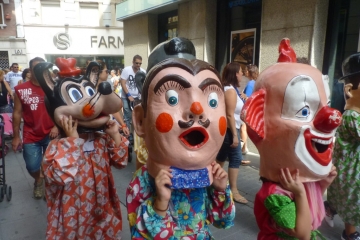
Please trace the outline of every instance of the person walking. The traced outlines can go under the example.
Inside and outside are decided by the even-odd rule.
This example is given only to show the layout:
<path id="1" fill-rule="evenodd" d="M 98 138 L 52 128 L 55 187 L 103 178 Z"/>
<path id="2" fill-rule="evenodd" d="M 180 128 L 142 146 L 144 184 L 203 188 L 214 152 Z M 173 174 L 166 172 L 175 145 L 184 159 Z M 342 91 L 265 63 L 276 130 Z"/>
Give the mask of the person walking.
<path id="1" fill-rule="evenodd" d="M 18 85 L 18 81 L 23 79 L 22 77 L 22 73 L 23 72 L 19 71 L 19 67 L 18 63 L 13 63 L 11 67 L 12 71 L 11 71 L 6 74 L 6 80 L 9 84 L 12 91 L 14 92 L 14 87 Z"/>
<path id="2" fill-rule="evenodd" d="M 248 203 L 248 200 L 241 196 L 237 188 L 237 180 L 239 171 L 239 167 L 242 162 L 242 157 L 240 141 L 240 128 L 243 123 L 240 119 L 240 113 L 244 104 L 241 99 L 241 95 L 237 88 L 238 88 L 243 75 L 240 64 L 236 62 L 228 63 L 223 71 L 221 81 L 224 87 L 225 95 L 225 99 L 227 122 L 228 127 L 226 133 L 222 146 L 216 157 L 216 161 L 223 167 L 226 160 L 228 157 L 229 161 L 228 173 L 230 186 L 233 196 L 233 201 L 244 204 Z"/>
<path id="3" fill-rule="evenodd" d="M 4 80 L 5 78 L 5 72 L 1 70 L 0 71 L 0 113 L 11 113 L 13 112 L 12 105 L 9 104 L 8 98 L 10 95 L 11 99 L 13 97 L 11 89 L 8 83 Z"/>
<path id="4" fill-rule="evenodd" d="M 25 161 L 27 171 L 35 179 L 33 194 L 34 198 L 40 199 L 44 196 L 43 177 L 41 170 L 41 164 L 43 155 L 49 143 L 49 138 L 53 138 L 57 137 L 59 132 L 47 112 L 44 99 L 44 93 L 34 76 L 33 71 L 35 65 L 45 60 L 41 58 L 37 57 L 29 61 L 29 66 L 31 73 L 31 79 L 28 81 L 15 87 L 13 119 L 13 134 L 12 147 L 15 152 L 22 144 L 20 136 L 20 126 L 22 116 L 23 118 L 23 157 Z"/>
<path id="5" fill-rule="evenodd" d="M 131 130 L 132 114 L 132 109 L 131 105 L 132 105 L 135 99 L 141 99 L 140 94 L 136 86 L 135 81 L 135 74 L 139 71 L 143 71 L 145 74 L 146 72 L 142 67 L 141 69 L 142 61 L 142 57 L 139 55 L 135 55 L 132 62 L 132 66 L 128 66 L 124 68 L 121 74 L 121 78 L 120 81 L 122 89 L 121 96 L 123 102 L 124 120 L 129 130 L 130 128 Z M 133 142 L 133 138 L 131 135 L 129 138 L 130 142 Z"/>
<path id="6" fill-rule="evenodd" d="M 345 112 L 343 114 L 341 124 L 338 129 L 332 159 L 334 164 L 338 170 L 338 175 L 328 189 L 328 197 L 325 203 L 326 216 L 325 219 L 330 226 L 333 226 L 333 219 L 335 212 L 341 217 L 345 224 L 345 228 L 342 233 L 341 240 L 360 240 L 360 233 L 356 230 L 356 226 L 360 226 L 360 138 L 360 51 L 345 59 L 343 63 L 343 77 L 339 80 L 345 83 L 344 87 L 344 91 L 346 98 Z"/>
<path id="7" fill-rule="evenodd" d="M 26 68 L 22 73 L 22 79 L 18 81 L 18 84 L 17 85 L 21 84 L 25 82 L 30 81 L 31 75 L 30 69 L 28 68 Z"/>

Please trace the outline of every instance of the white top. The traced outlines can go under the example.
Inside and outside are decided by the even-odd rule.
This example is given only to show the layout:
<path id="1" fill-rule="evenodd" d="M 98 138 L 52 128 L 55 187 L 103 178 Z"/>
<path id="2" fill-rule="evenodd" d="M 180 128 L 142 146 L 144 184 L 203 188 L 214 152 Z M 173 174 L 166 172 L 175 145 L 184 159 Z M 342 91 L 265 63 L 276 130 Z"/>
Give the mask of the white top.
<path id="1" fill-rule="evenodd" d="M 233 86 L 229 85 L 231 86 L 225 86 L 224 89 L 225 92 L 230 89 L 233 89 L 235 92 L 237 96 L 237 100 L 236 107 L 234 112 L 234 116 L 235 120 L 236 129 L 240 129 L 241 126 L 243 122 L 241 121 L 240 116 L 241 111 L 244 105 L 243 101 L 240 98 Z"/>
<path id="2" fill-rule="evenodd" d="M 22 73 L 23 72 L 19 71 L 16 73 L 15 73 L 11 71 L 6 74 L 5 79 L 9 84 L 12 91 L 14 94 L 14 87 L 18 85 L 18 81 L 21 80 L 22 80 Z"/>
<path id="3" fill-rule="evenodd" d="M 136 86 L 134 76 L 135 78 L 135 73 L 132 67 L 133 66 L 128 66 L 124 68 L 121 74 L 121 79 L 122 79 L 126 80 L 126 86 L 128 90 L 132 97 L 136 98 L 140 98 L 140 94 Z M 121 97 L 126 99 L 126 95 L 124 91 L 121 92 Z M 146 72 L 144 69 L 140 68 L 140 71 Z"/>

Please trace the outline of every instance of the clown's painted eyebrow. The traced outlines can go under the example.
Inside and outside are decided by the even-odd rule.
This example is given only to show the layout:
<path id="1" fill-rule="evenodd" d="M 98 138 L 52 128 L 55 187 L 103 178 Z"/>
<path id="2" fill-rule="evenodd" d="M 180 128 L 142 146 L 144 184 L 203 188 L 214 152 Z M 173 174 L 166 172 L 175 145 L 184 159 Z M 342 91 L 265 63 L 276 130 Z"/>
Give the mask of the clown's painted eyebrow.
<path id="1" fill-rule="evenodd" d="M 168 82 L 174 82 L 178 83 L 181 87 L 186 88 L 190 88 L 191 86 L 190 81 L 189 83 L 186 79 L 179 75 L 173 74 L 169 74 L 171 75 L 167 75 L 160 79 L 158 83 L 155 85 L 154 89 L 154 93 L 157 93 L 161 87 L 167 83 Z"/>
<path id="2" fill-rule="evenodd" d="M 203 91 L 209 86 L 211 85 L 215 85 L 219 87 L 221 89 L 223 89 L 222 85 L 219 83 L 220 82 L 212 78 L 207 78 L 201 82 L 198 87 Z"/>

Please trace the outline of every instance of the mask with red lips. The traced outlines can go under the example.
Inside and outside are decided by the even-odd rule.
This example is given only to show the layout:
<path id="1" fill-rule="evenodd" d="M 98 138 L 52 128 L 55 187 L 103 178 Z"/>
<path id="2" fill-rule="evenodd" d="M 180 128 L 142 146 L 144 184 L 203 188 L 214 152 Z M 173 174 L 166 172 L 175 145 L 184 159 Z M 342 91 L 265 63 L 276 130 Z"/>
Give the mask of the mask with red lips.
<path id="1" fill-rule="evenodd" d="M 157 62 L 153 62 L 147 75 L 143 87 L 141 105 L 136 106 L 133 112 L 133 121 L 136 133 L 145 139 L 148 150 L 147 168 L 151 176 L 156 177 L 160 169 L 173 168 L 173 185 L 178 182 L 182 183 L 174 188 L 206 187 L 212 183 L 211 163 L 215 161 L 216 155 L 221 147 L 226 130 L 225 105 L 223 89 L 218 72 L 208 63 L 195 59 L 194 47 L 188 39 L 176 38 L 156 47 L 149 57 L 150 62 L 155 55 Z M 189 183 L 185 178 L 189 177 L 195 179 L 200 176 L 198 183 Z M 184 47 L 171 50 L 171 44 Z M 190 51 L 183 53 L 189 48 L 194 50 Z M 207 179 L 203 179 L 205 173 Z"/>
<path id="2" fill-rule="evenodd" d="M 335 132 L 341 121 L 341 113 L 329 107 L 329 90 L 327 78 L 317 69 L 309 65 L 296 63 L 296 54 L 290 46 L 289 39 L 282 39 L 279 49 L 280 54 L 278 62 L 264 70 L 257 79 L 253 95 L 246 101 L 241 114 L 242 120 L 247 124 L 249 136 L 258 149 L 260 156 L 260 176 L 275 182 L 279 182 L 280 169 L 286 167 L 293 171 L 299 168 L 301 181 L 306 182 L 316 181 L 327 176 L 332 166 L 331 159 Z"/>

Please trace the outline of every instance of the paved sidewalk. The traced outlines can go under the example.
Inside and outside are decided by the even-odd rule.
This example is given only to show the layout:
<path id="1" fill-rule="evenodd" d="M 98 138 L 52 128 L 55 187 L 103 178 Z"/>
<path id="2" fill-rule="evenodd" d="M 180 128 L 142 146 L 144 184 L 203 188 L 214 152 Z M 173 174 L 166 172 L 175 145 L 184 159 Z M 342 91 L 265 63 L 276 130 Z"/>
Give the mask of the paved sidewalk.
<path id="1" fill-rule="evenodd" d="M 6 157 L 6 181 L 12 187 L 13 193 L 10 203 L 6 199 L 0 203 L 0 240 L 20 240 L 24 239 L 35 240 L 40 240 L 45 239 L 46 221 L 46 204 L 44 200 L 37 200 L 32 198 L 33 180 L 26 171 L 25 165 L 22 157 L 22 153 L 15 153 L 11 151 Z M 253 207 L 254 197 L 261 185 L 258 179 L 258 172 L 255 168 L 247 166 L 241 166 L 238 182 L 238 186 L 241 192 L 249 201 L 248 205 L 236 204 L 236 216 L 234 226 L 227 230 L 211 228 L 216 239 L 239 240 L 252 240 L 256 239 L 258 228 L 253 213 Z M 130 239 L 130 236 L 126 214 L 125 201 L 125 191 L 135 169 L 135 163 L 133 160 L 126 168 L 121 170 L 113 169 L 116 186 L 122 204 L 123 226 L 123 239 Z M 327 239 L 339 239 L 343 228 L 343 222 L 336 216 L 335 227 L 331 228 L 324 223 L 320 230 Z M 253 162 L 259 161 L 257 154 L 250 154 L 246 157 Z"/>

